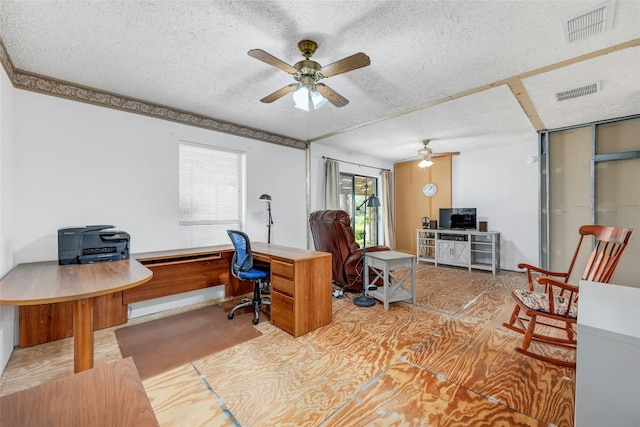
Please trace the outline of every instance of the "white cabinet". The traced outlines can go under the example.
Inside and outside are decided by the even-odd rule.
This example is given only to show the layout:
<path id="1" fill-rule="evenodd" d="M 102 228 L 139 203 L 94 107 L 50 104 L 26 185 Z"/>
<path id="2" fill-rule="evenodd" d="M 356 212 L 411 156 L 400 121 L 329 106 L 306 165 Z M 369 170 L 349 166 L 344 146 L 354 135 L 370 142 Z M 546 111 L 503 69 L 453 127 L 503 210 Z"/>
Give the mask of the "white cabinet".
<path id="1" fill-rule="evenodd" d="M 417 229 L 417 261 L 432 262 L 436 265 L 443 264 L 466 267 L 470 270 L 477 269 L 490 270 L 494 275 L 500 268 L 500 231 L 481 232 L 473 230 L 443 230 Z"/>
<path id="2" fill-rule="evenodd" d="M 438 240 L 436 244 L 437 250 L 437 254 L 435 262 L 436 263 L 461 266 L 467 267 L 469 265 L 470 255 L 469 246 L 468 242 L 464 241 Z"/>
<path id="3" fill-rule="evenodd" d="M 617 426 L 640 426 L 640 408 L 638 397 L 640 393 L 640 297 L 640 288 L 598 283 L 581 280 L 579 286 L 580 297 L 579 314 L 577 326 L 578 336 L 576 363 L 575 426 L 584 427 Z"/>

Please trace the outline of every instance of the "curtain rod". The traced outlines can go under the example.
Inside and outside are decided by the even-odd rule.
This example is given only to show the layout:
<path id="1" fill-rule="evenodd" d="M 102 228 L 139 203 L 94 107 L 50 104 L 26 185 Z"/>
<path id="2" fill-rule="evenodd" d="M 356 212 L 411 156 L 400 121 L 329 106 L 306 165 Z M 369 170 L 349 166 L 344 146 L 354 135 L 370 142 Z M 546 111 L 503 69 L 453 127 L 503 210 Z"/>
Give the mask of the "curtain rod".
<path id="1" fill-rule="evenodd" d="M 389 169 L 366 165 L 356 163 L 328 157 L 322 156 L 323 159 L 328 160 L 332 160 L 345 163 L 361 166 L 377 169 L 383 171 L 390 171 Z"/>

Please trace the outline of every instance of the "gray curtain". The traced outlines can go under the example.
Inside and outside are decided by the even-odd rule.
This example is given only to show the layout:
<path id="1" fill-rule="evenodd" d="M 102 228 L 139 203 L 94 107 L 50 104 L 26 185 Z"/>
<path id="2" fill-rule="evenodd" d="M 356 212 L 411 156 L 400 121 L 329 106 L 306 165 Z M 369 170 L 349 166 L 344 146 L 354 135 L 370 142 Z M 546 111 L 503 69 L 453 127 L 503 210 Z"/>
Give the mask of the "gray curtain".
<path id="1" fill-rule="evenodd" d="M 395 219 L 393 207 L 392 180 L 393 178 L 391 172 L 385 170 L 380 173 L 381 178 L 382 194 L 383 201 L 382 202 L 384 225 L 384 231 L 385 245 L 394 250 L 396 249 L 395 230 Z"/>
<path id="2" fill-rule="evenodd" d="M 340 209 L 340 178 L 339 163 L 336 161 L 327 159 L 325 162 L 325 174 L 324 203 L 326 210 L 336 210 Z"/>

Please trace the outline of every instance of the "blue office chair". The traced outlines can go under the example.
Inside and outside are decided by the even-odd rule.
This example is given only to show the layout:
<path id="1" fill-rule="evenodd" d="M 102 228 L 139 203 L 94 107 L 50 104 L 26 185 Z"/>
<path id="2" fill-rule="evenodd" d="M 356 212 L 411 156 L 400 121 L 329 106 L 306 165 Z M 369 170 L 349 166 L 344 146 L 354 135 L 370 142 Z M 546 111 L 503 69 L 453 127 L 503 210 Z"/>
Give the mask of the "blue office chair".
<path id="1" fill-rule="evenodd" d="M 234 314 L 237 309 L 253 305 L 255 315 L 253 321 L 254 326 L 259 323 L 259 308 L 260 304 L 267 305 L 271 305 L 271 301 L 269 297 L 261 297 L 261 281 L 269 278 L 269 271 L 257 268 L 253 268 L 253 258 L 249 238 L 245 233 L 235 230 L 226 230 L 235 248 L 235 252 L 232 259 L 231 270 L 233 276 L 242 280 L 252 280 L 254 283 L 254 293 L 252 299 L 243 299 L 240 304 L 236 305 L 228 315 L 228 319 L 233 319 Z"/>

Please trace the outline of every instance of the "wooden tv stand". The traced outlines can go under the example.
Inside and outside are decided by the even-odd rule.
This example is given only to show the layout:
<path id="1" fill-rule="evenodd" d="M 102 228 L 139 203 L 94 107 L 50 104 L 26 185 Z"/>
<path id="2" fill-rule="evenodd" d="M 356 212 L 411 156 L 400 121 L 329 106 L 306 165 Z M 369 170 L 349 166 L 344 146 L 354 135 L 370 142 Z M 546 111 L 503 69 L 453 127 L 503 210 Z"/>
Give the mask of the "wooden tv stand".
<path id="1" fill-rule="evenodd" d="M 225 285 L 225 298 L 246 294 L 253 290 L 253 283 L 234 278 L 230 273 L 230 265 L 234 250 L 232 244 L 197 248 L 161 251 L 136 254 L 131 256 L 153 272 L 151 280 L 134 288 L 94 298 L 94 330 L 120 325 L 127 322 L 128 304 L 220 285 Z M 332 318 L 331 283 L 331 254 L 252 241 L 252 251 L 257 262 L 271 265 L 272 300 L 271 322 L 296 337 L 331 322 Z M 73 315 L 71 302 L 22 306 L 19 310 L 19 347 L 25 347 L 73 336 Z"/>

